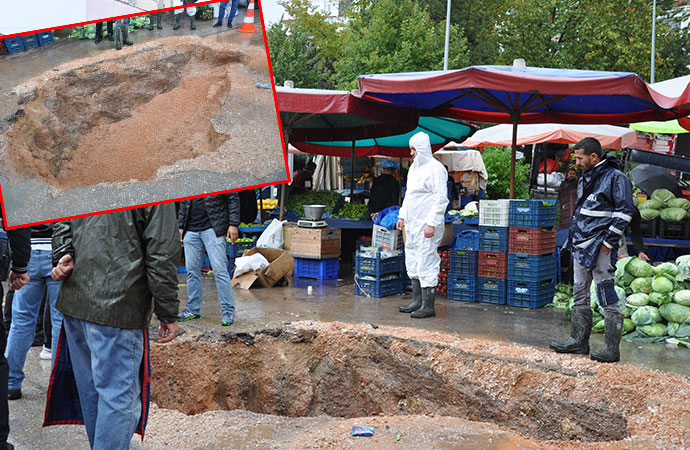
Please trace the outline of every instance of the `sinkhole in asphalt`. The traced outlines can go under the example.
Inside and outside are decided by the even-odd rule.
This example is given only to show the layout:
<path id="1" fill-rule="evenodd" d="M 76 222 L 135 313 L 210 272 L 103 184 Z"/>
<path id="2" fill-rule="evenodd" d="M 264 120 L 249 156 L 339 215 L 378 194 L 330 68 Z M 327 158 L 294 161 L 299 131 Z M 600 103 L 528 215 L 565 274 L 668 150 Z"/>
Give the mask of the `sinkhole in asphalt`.
<path id="1" fill-rule="evenodd" d="M 590 403 L 574 399 L 572 394 L 577 374 L 565 368 L 534 365 L 508 358 L 470 353 L 446 344 L 422 342 L 397 336 L 343 332 L 339 334 L 320 334 L 318 330 L 282 328 L 246 333 L 223 334 L 221 338 L 204 337 L 154 348 L 151 355 L 153 368 L 152 398 L 160 407 L 178 410 L 186 414 L 196 414 L 211 410 L 228 410 L 243 409 L 258 413 L 296 417 L 326 415 L 349 418 L 360 417 L 429 414 L 450 416 L 507 427 L 523 435 L 542 440 L 610 441 L 626 438 L 627 418 L 606 402 Z"/>
<path id="2" fill-rule="evenodd" d="M 94 57 L 73 61 L 32 79 L 21 87 L 16 113 L 7 131 L 10 159 L 15 170 L 26 177 L 40 179 L 60 188 L 92 185 L 102 182 L 149 181 L 155 179 L 157 168 L 214 151 L 228 139 L 228 120 L 217 120 L 231 86 L 234 63 L 242 63 L 247 59 L 241 49 L 233 45 L 208 42 L 195 37 L 163 39 Z"/>

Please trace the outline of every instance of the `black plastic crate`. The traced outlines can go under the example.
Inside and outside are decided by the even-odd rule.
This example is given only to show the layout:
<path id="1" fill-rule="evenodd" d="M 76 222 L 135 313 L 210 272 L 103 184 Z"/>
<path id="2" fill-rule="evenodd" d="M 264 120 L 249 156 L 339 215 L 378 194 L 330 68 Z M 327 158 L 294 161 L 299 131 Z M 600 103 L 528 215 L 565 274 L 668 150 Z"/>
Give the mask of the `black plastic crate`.
<path id="1" fill-rule="evenodd" d="M 656 238 L 659 234 L 659 219 L 658 217 L 651 220 L 646 220 L 642 219 L 640 222 L 640 230 L 643 237 L 652 238 Z"/>
<path id="2" fill-rule="evenodd" d="M 690 239 L 690 221 L 686 220 L 675 222 L 677 221 L 666 221 L 662 219 L 659 219 L 659 237 L 663 239 L 667 239 L 686 240 Z"/>
<path id="3" fill-rule="evenodd" d="M 362 256 L 358 253 L 355 257 L 355 273 L 359 275 L 365 275 L 380 276 L 393 273 L 401 273 L 404 269 L 404 254 L 386 258 L 382 258 L 380 252 L 377 252 L 375 257 L 370 257 Z"/>
<path id="4" fill-rule="evenodd" d="M 542 307 L 552 302 L 555 292 L 555 277 L 551 279 L 538 282 L 512 281 L 508 280 L 507 299 L 507 305 L 512 306 L 534 309 Z"/>
<path id="5" fill-rule="evenodd" d="M 457 249 L 452 249 L 450 252 L 450 274 L 455 275 L 463 274 L 466 275 L 477 275 L 477 251 L 473 251 Z"/>
<path id="6" fill-rule="evenodd" d="M 395 278 L 386 280 L 382 279 L 370 280 L 364 279 L 356 275 L 355 278 L 355 295 L 362 295 L 379 298 L 385 296 L 403 293 L 403 278 Z"/>

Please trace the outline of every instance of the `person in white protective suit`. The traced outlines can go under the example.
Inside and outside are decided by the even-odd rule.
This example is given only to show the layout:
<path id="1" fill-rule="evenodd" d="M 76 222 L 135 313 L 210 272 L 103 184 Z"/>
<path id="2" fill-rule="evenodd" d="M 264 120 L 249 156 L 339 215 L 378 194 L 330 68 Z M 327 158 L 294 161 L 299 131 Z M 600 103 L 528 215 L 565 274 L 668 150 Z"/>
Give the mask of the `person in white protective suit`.
<path id="1" fill-rule="evenodd" d="M 397 223 L 397 229 L 404 230 L 406 240 L 405 247 L 405 261 L 408 275 L 412 282 L 413 290 L 413 302 L 398 309 L 403 313 L 412 313 L 410 317 L 419 318 L 435 316 L 434 301 L 434 292 L 437 284 L 440 265 L 440 257 L 437 250 L 444 233 L 444 216 L 448 202 L 447 185 L 448 174 L 442 163 L 433 158 L 429 137 L 425 132 L 419 132 L 410 139 L 409 146 L 414 161 L 409 170 L 407 178 L 407 188 Z"/>
<path id="2" fill-rule="evenodd" d="M 190 30 L 196 30 L 195 21 L 195 15 L 197 11 L 195 6 L 191 6 L 191 7 L 175 9 L 174 11 L 175 19 L 175 25 L 173 26 L 173 30 L 176 30 L 180 28 L 180 23 L 181 15 L 184 8 L 187 14 L 190 18 Z M 173 6 L 190 5 L 194 4 L 198 0 L 173 0 Z"/>

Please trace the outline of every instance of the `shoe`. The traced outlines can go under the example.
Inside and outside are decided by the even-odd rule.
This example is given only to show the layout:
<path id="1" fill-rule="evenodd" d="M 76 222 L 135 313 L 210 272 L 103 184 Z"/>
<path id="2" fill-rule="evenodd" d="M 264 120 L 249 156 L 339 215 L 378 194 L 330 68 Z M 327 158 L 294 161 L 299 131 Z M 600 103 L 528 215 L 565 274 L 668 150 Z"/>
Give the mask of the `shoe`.
<path id="1" fill-rule="evenodd" d="M 41 352 L 40 351 L 39 358 L 42 360 L 51 360 L 52 358 L 52 352 L 51 348 L 48 348 L 44 345 Z"/>
<path id="2" fill-rule="evenodd" d="M 13 450 L 16 448 L 13 445 L 13 444 L 6 442 L 5 445 L 5 449 L 8 450 Z"/>
<path id="3" fill-rule="evenodd" d="M 133 42 L 128 39 L 128 33 L 129 35 L 128 27 L 124 27 L 123 25 L 122 32 L 122 43 L 125 45 L 129 46 L 133 45 Z"/>
<path id="4" fill-rule="evenodd" d="M 221 323 L 222 326 L 230 326 L 232 325 L 234 321 L 234 317 L 230 315 L 224 313 Z"/>
<path id="5" fill-rule="evenodd" d="M 97 44 L 101 42 L 102 40 L 102 36 L 96 36 L 95 39 L 95 44 Z"/>
<path id="6" fill-rule="evenodd" d="M 121 37 L 120 39 L 121 34 L 120 31 L 117 31 L 115 38 L 116 48 L 116 50 L 121 50 L 122 48 Z"/>
<path id="7" fill-rule="evenodd" d="M 233 28 L 233 27 L 232 23 L 228 22 L 227 27 L 229 28 Z"/>
<path id="8" fill-rule="evenodd" d="M 22 396 L 21 389 L 8 389 L 8 400 L 16 400 L 21 398 Z"/>
<path id="9" fill-rule="evenodd" d="M 604 318 L 605 320 L 605 342 L 604 346 L 600 352 L 592 352 L 591 359 L 596 361 L 608 363 L 617 362 L 620 360 L 619 346 L 622 334 L 623 316 L 620 312 L 616 313 L 606 313 Z"/>
<path id="10" fill-rule="evenodd" d="M 195 19 L 194 15 L 193 17 L 192 15 L 190 18 L 190 29 L 192 30 L 196 30 Z"/>
<path id="11" fill-rule="evenodd" d="M 435 310 L 434 306 L 435 298 L 434 294 L 436 287 L 427 287 L 422 289 L 422 307 L 419 309 L 411 313 L 411 318 L 424 318 L 431 317 L 435 316 Z"/>
<path id="12" fill-rule="evenodd" d="M 214 24 L 213 27 L 218 27 L 222 26 L 222 22 L 218 22 Z"/>
<path id="13" fill-rule="evenodd" d="M 178 322 L 182 322 L 196 320 L 200 319 L 202 317 L 198 314 L 195 314 L 187 311 L 183 311 L 178 317 Z"/>
<path id="14" fill-rule="evenodd" d="M 412 286 L 413 290 L 413 301 L 408 305 L 399 307 L 399 312 L 404 313 L 410 313 L 417 310 L 422 307 L 422 292 L 421 285 L 419 279 L 411 279 Z"/>
<path id="15" fill-rule="evenodd" d="M 175 25 L 173 26 L 173 30 L 176 30 L 180 28 L 180 24 L 181 14 L 176 14 L 175 17 Z"/>
<path id="16" fill-rule="evenodd" d="M 549 347 L 557 353 L 569 353 L 587 355 L 590 349 L 589 345 L 589 341 L 592 325 L 592 310 L 587 306 L 586 308 L 573 308 L 572 313 L 571 336 L 564 342 L 552 342 Z"/>
<path id="17" fill-rule="evenodd" d="M 114 42 L 114 36 L 111 34 L 110 33 L 107 37 L 108 40 L 112 42 L 113 40 Z"/>

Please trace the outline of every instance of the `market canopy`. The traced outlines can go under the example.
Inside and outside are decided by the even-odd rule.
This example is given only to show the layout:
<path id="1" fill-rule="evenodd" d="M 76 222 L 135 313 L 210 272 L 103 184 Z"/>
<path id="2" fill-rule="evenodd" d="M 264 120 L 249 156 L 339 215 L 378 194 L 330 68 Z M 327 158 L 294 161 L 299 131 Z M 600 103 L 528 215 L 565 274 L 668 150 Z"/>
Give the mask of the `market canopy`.
<path id="1" fill-rule="evenodd" d="M 599 140 L 603 148 L 618 149 L 629 147 L 636 141 L 636 132 L 628 128 L 609 125 L 546 124 L 519 124 L 517 128 L 517 145 L 528 145 L 548 142 L 553 143 L 574 144 L 586 137 L 593 137 Z M 512 146 L 512 125 L 503 124 L 479 130 L 459 145 L 470 148 L 492 146 Z"/>
<path id="2" fill-rule="evenodd" d="M 679 93 L 676 86 L 676 96 L 668 96 L 656 91 L 636 73 L 526 67 L 516 64 L 512 66 L 472 66 L 461 70 L 364 75 L 358 77 L 359 90 L 364 98 L 380 102 L 430 111 L 434 114 L 487 123 L 560 123 L 603 124 L 630 123 L 652 120 L 670 120 L 690 114 L 690 92 L 686 89 Z M 513 130 L 510 190 L 512 199 L 514 192 L 514 184 L 517 126 Z"/>
<path id="3" fill-rule="evenodd" d="M 631 129 L 643 132 L 662 134 L 676 134 L 687 133 L 689 130 L 682 127 L 677 119 L 661 122 L 657 121 L 638 122 L 630 125 Z"/>
<path id="4" fill-rule="evenodd" d="M 461 140 L 472 134 L 477 127 L 457 119 L 441 117 L 431 117 L 421 116 L 416 128 L 410 132 L 389 136 L 358 140 L 354 141 L 354 157 L 382 156 L 395 157 L 410 157 L 409 140 L 414 134 L 420 131 L 426 132 L 430 138 L 432 150 L 436 151 L 452 140 Z M 353 142 L 344 140 L 338 141 L 321 141 L 299 142 L 293 139 L 292 145 L 302 152 L 315 154 L 344 157 L 353 157 Z"/>
<path id="5" fill-rule="evenodd" d="M 679 77 L 651 84 L 653 89 L 663 95 L 668 97 L 675 98 L 683 96 L 687 99 L 690 95 L 689 91 L 690 79 L 690 75 Z M 678 119 L 678 124 L 686 130 L 690 130 L 690 117 L 685 116 Z"/>

